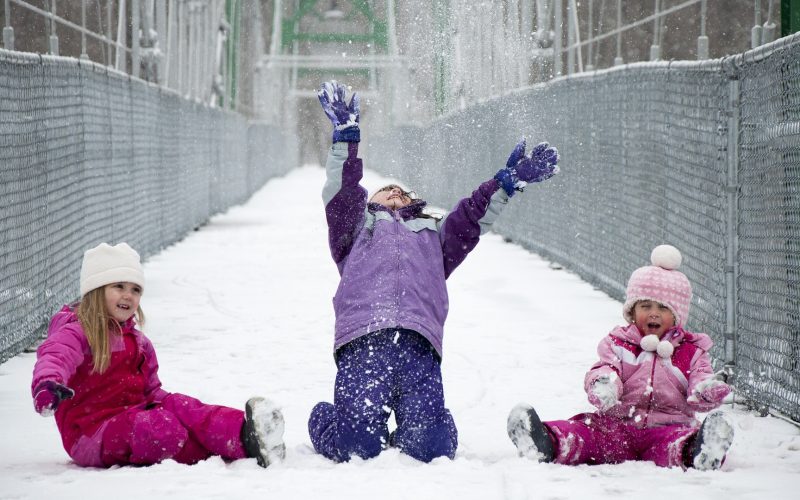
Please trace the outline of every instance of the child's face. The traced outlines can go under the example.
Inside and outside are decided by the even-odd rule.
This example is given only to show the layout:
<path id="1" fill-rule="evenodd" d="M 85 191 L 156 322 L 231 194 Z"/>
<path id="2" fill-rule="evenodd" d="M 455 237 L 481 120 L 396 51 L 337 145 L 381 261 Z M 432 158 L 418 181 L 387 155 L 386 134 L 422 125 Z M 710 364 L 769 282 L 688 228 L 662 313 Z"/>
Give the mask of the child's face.
<path id="1" fill-rule="evenodd" d="M 406 192 L 399 186 L 391 184 L 382 188 L 374 194 L 370 200 L 370 202 L 376 203 L 392 209 L 397 209 L 409 205 L 413 201 L 408 192 Z"/>
<path id="2" fill-rule="evenodd" d="M 673 314 L 669 308 L 659 302 L 648 300 L 643 300 L 636 303 L 633 311 L 634 323 L 643 335 L 655 334 L 660 338 L 668 331 L 675 326 L 675 319 Z"/>
<path id="3" fill-rule="evenodd" d="M 126 321 L 133 316 L 139 306 L 142 290 L 140 286 L 136 284 L 127 282 L 107 284 L 104 288 L 105 302 L 108 313 L 117 321 L 121 323 Z"/>

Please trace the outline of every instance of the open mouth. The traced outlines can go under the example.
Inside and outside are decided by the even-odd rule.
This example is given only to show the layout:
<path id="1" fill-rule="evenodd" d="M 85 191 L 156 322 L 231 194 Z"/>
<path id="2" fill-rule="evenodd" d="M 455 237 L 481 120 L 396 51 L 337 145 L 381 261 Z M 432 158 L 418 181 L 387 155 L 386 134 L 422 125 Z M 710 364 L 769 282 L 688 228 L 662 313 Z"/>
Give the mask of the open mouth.
<path id="1" fill-rule="evenodd" d="M 662 327 L 660 323 L 649 322 L 648 324 L 647 322 L 647 328 L 650 330 L 656 330 Z"/>

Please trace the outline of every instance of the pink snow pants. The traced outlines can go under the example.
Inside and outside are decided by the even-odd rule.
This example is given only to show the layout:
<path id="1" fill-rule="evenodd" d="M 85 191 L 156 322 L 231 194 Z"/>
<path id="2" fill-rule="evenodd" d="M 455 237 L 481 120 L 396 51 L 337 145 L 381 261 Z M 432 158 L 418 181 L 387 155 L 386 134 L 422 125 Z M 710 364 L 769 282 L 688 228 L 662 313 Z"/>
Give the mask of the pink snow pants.
<path id="1" fill-rule="evenodd" d="M 246 457 L 240 436 L 244 418 L 243 411 L 223 406 L 207 405 L 194 398 L 173 392 L 164 401 L 146 409 L 130 409 L 109 420 L 102 435 L 102 461 L 105 466 L 134 464 L 139 465 L 151 465 L 169 458 L 184 464 L 193 464 L 216 454 L 226 459 L 238 459 Z"/>
<path id="2" fill-rule="evenodd" d="M 697 432 L 699 428 L 680 425 L 640 428 L 627 424 L 619 419 L 596 413 L 583 413 L 566 420 L 544 422 L 554 439 L 556 451 L 555 463 L 570 465 L 585 464 L 607 464 L 635 460 L 653 461 L 657 466 L 668 467 L 678 466 L 684 468 L 683 449 L 687 440 Z"/>

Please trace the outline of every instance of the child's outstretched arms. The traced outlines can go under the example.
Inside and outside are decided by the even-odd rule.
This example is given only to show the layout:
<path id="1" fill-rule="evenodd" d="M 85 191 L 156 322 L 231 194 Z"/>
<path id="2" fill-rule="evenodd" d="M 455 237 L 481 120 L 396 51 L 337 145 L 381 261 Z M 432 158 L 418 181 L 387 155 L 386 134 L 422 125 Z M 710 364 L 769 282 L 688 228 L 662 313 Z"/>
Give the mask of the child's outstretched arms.
<path id="1" fill-rule="evenodd" d="M 461 263 L 477 244 L 481 235 L 487 232 L 505 208 L 511 196 L 531 182 L 540 182 L 554 176 L 558 171 L 557 163 L 559 159 L 557 150 L 546 143 L 540 143 L 529 156 L 525 156 L 525 139 L 523 138 L 515 147 L 508 158 L 506 166 L 499 170 L 493 178 L 483 183 L 468 197 L 461 200 L 441 224 L 442 228 L 440 234 L 444 256 L 445 276 L 449 277 L 453 270 Z"/>
<path id="2" fill-rule="evenodd" d="M 553 176 L 559 172 L 558 162 L 559 156 L 557 149 L 546 142 L 539 143 L 531 152 L 529 156 L 525 156 L 526 141 L 524 137 L 516 146 L 510 155 L 504 168 L 499 170 L 494 178 L 498 181 L 503 189 L 510 198 L 517 191 L 521 191 L 529 183 L 541 182 Z"/>

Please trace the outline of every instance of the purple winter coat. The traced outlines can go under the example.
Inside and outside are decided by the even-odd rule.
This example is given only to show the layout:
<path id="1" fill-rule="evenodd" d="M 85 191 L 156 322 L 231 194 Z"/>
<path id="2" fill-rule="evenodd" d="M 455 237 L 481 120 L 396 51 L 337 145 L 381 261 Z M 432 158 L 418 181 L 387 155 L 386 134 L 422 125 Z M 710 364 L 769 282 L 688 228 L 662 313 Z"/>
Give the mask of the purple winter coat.
<path id="1" fill-rule="evenodd" d="M 358 143 L 337 142 L 331 147 L 326 166 L 327 180 L 322 193 L 329 230 L 329 244 L 332 256 L 339 269 L 341 280 L 333 301 L 336 318 L 334 350 L 361 336 L 384 328 L 404 328 L 418 332 L 431 342 L 441 358 L 443 329 L 448 310 L 448 297 L 445 280 L 475 246 L 509 201 L 507 195 L 493 179 L 483 183 L 467 198 L 462 199 L 445 219 L 418 218 L 426 203 L 420 200 L 398 210 L 392 210 L 377 204 L 367 202 L 367 191 L 359 184 L 363 171 L 361 159 L 357 158 Z"/>
<path id="2" fill-rule="evenodd" d="M 599 344 L 597 350 L 600 359 L 585 375 L 585 389 L 588 393 L 597 378 L 615 371 L 618 376 L 617 383 L 619 403 L 605 412 L 609 416 L 615 417 L 637 427 L 651 427 L 665 425 L 696 425 L 695 411 L 706 412 L 718 407 L 720 403 L 708 403 L 701 398 L 696 401 L 687 401 L 697 384 L 714 376 L 708 351 L 714 345 L 707 334 L 687 332 L 678 326 L 667 332 L 662 339 L 671 342 L 675 349 L 671 357 L 665 359 L 652 352 L 644 351 L 640 346 L 641 334 L 634 323 L 624 327 L 617 326 Z"/>

